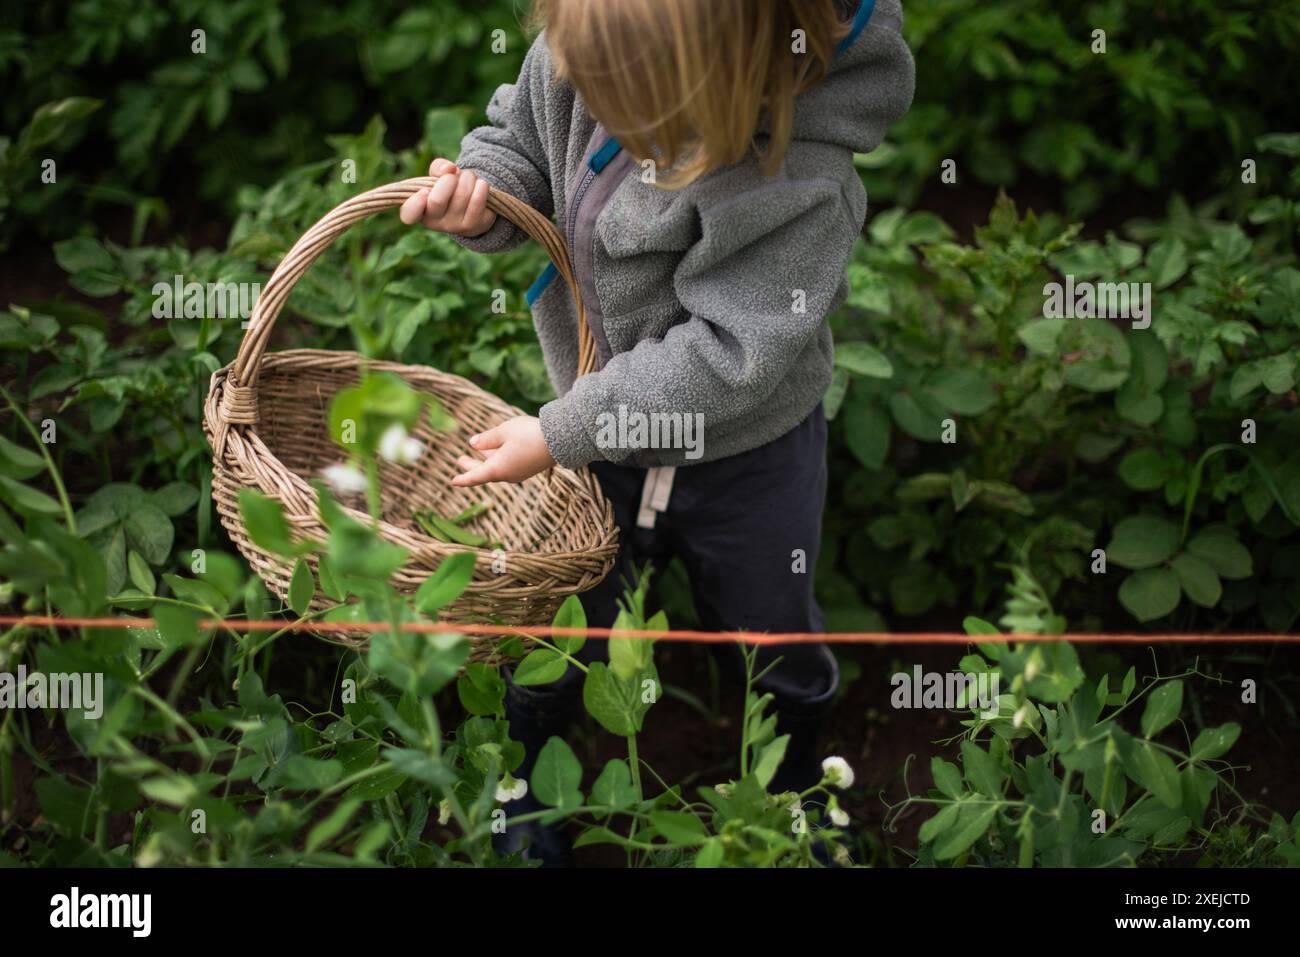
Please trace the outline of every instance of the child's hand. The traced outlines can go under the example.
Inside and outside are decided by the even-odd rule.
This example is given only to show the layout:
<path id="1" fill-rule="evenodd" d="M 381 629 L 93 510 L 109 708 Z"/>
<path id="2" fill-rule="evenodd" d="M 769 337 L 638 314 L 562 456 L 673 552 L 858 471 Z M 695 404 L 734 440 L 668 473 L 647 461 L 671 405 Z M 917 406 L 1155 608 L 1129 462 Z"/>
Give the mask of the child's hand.
<path id="1" fill-rule="evenodd" d="M 518 416 L 471 438 L 469 444 L 483 455 L 483 461 L 468 455 L 459 456 L 457 463 L 464 473 L 453 478 L 451 485 L 465 487 L 500 481 L 520 482 L 556 464 L 544 440 L 539 421 L 536 417 Z"/>
<path id="2" fill-rule="evenodd" d="M 439 177 L 432 189 L 421 189 L 405 201 L 399 211 L 400 220 L 408 226 L 422 221 L 427 228 L 451 234 L 472 237 L 485 233 L 495 222 L 496 214 L 486 208 L 489 187 L 487 182 L 477 177 L 473 172 L 460 170 L 448 160 L 440 158 L 433 161 L 429 173 Z"/>

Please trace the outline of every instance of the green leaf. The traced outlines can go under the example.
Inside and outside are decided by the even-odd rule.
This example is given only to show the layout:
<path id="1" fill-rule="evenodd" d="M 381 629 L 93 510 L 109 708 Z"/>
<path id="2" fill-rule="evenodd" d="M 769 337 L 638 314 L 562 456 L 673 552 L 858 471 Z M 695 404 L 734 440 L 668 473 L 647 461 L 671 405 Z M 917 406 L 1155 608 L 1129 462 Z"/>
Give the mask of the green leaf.
<path id="1" fill-rule="evenodd" d="M 964 792 L 961 773 L 957 767 L 938 756 L 933 756 L 931 760 L 931 769 L 936 787 L 949 798 L 958 799 Z"/>
<path id="2" fill-rule="evenodd" d="M 970 416 L 978 416 L 994 406 L 997 400 L 996 394 L 984 376 L 972 369 L 951 368 L 939 371 L 927 382 L 927 391 L 946 408 L 959 414 Z"/>
<path id="3" fill-rule="evenodd" d="M 343 601 L 346 597 L 346 591 L 335 575 L 332 564 L 327 555 L 320 555 L 318 559 L 317 571 L 321 590 L 326 596 L 338 602 Z"/>
<path id="4" fill-rule="evenodd" d="M 1131 356 L 1128 341 L 1115 325 L 1105 320 L 1072 320 L 1061 335 L 1059 345 L 1064 354 L 1073 357 L 1065 367 L 1064 379 L 1067 384 L 1091 392 L 1102 392 L 1117 389 L 1128 378 Z"/>
<path id="5" fill-rule="evenodd" d="M 959 803 L 954 802 L 946 805 L 936 814 L 924 822 L 919 829 L 919 838 L 922 843 L 930 843 L 953 824 L 956 820 L 963 806 Z"/>
<path id="6" fill-rule="evenodd" d="M 711 869 L 720 867 L 725 857 L 725 847 L 720 838 L 709 838 L 697 853 L 694 864 L 697 869 Z"/>
<path id="7" fill-rule="evenodd" d="M 921 441 L 934 442 L 942 436 L 942 421 L 949 416 L 947 412 L 934 398 L 923 392 L 917 393 L 901 391 L 892 393 L 889 398 L 889 407 L 895 421 L 904 432 Z"/>
<path id="8" fill-rule="evenodd" d="M 42 147 L 60 140 L 83 119 L 104 105 L 102 100 L 89 97 L 75 96 L 45 103 L 37 108 L 19 136 L 15 150 L 17 155 L 29 157 Z M 68 147 L 74 144 L 66 141 L 60 146 Z"/>
<path id="9" fill-rule="evenodd" d="M 1169 238 L 1156 243 L 1148 250 L 1146 264 L 1151 273 L 1151 279 L 1154 289 L 1164 289 L 1176 282 L 1185 274 L 1189 266 L 1184 242 L 1177 238 Z"/>
<path id="10" fill-rule="evenodd" d="M 686 812 L 668 811 L 653 811 L 650 815 L 651 823 L 658 832 L 670 842 L 676 845 L 696 846 L 705 843 L 709 835 L 703 822 L 694 814 Z"/>
<path id="11" fill-rule="evenodd" d="M 435 616 L 439 610 L 451 603 L 462 594 L 472 579 L 476 566 L 476 556 L 469 552 L 459 552 L 446 557 L 431 575 L 422 582 L 415 594 L 415 606 L 424 615 Z"/>
<path id="12" fill-rule="evenodd" d="M 1067 701 L 1084 681 L 1084 673 L 1078 659 L 1078 654 L 1072 645 L 1063 641 L 1038 646 L 1036 651 L 1042 662 L 1039 672 L 1027 685 L 1026 689 L 1031 696 L 1046 703 L 1058 703 Z"/>
<path id="13" fill-rule="evenodd" d="M 434 694 L 457 677 L 470 651 L 469 641 L 462 635 L 453 633 L 424 634 L 386 631 L 374 635 L 371 641 L 368 658 L 371 667 L 400 689 L 422 696 Z"/>
<path id="14" fill-rule="evenodd" d="M 119 524 L 103 547 L 101 553 L 105 563 L 106 579 L 105 584 L 107 596 L 116 596 L 126 586 L 128 575 L 124 529 Z"/>
<path id="15" fill-rule="evenodd" d="M 581 805 L 583 798 L 579 788 L 582 772 L 581 766 L 568 745 L 561 738 L 552 736 L 539 752 L 529 785 L 532 792 L 540 802 L 550 807 L 573 808 Z"/>
<path id="16" fill-rule="evenodd" d="M 1212 528 L 1201 531 L 1188 542 L 1187 551 L 1191 554 L 1204 560 L 1223 578 L 1231 580 L 1240 580 L 1249 578 L 1253 572 L 1253 563 L 1250 551 L 1230 533 L 1220 528 Z"/>
<path id="17" fill-rule="evenodd" d="M 1241 727 L 1233 721 L 1215 728 L 1208 728 L 1201 731 L 1193 742 L 1190 753 L 1191 760 L 1204 761 L 1220 757 L 1230 749 L 1240 735 Z"/>
<path id="18" fill-rule="evenodd" d="M 79 236 L 54 243 L 53 248 L 56 261 L 62 270 L 71 274 L 93 271 L 111 273 L 114 268 L 113 258 L 100 241 L 90 236 Z"/>
<path id="19" fill-rule="evenodd" d="M 538 648 L 527 655 L 515 668 L 512 678 L 514 684 L 524 686 L 548 684 L 560 679 L 565 673 L 568 667 L 568 661 L 550 648 Z"/>
<path id="20" fill-rule="evenodd" d="M 299 558 L 296 563 L 291 579 L 288 595 L 288 605 L 301 618 L 309 612 L 311 602 L 315 595 L 315 584 L 310 567 L 305 559 Z"/>
<path id="21" fill-rule="evenodd" d="M 650 705 L 642 700 L 639 683 L 622 680 L 605 666 L 604 662 L 594 662 L 589 665 L 583 688 L 583 702 L 588 712 L 607 730 L 618 736 L 627 737 L 640 732 L 642 720 Z M 650 680 L 654 680 L 654 672 L 645 672 Z"/>
<path id="22" fill-rule="evenodd" d="M 129 577 L 132 584 L 142 592 L 148 595 L 153 595 L 156 590 L 156 580 L 147 562 L 135 550 L 129 550 L 127 558 L 127 562 Z"/>
<path id="23" fill-rule="evenodd" d="M 621 638 L 611 637 L 608 642 L 609 669 L 620 679 L 630 682 L 639 677 L 653 662 L 654 639 L 646 637 Z M 640 630 L 667 630 L 666 619 L 661 611 Z M 636 624 L 626 612 L 621 612 L 613 625 L 614 629 L 636 629 Z"/>
<path id="24" fill-rule="evenodd" d="M 785 755 L 786 749 L 790 739 L 790 734 L 777 737 L 765 745 L 760 752 L 753 768 L 752 772 L 762 787 L 766 789 L 774 777 Z"/>
<path id="25" fill-rule="evenodd" d="M 1184 552 L 1176 557 L 1170 565 L 1177 575 L 1184 591 L 1192 602 L 1203 607 L 1212 608 L 1218 603 L 1222 595 L 1222 587 L 1218 574 L 1209 562 L 1190 553 Z"/>
<path id="26" fill-rule="evenodd" d="M 1146 568 L 1133 573 L 1121 585 L 1118 596 L 1122 605 L 1140 621 L 1145 622 L 1156 620 L 1172 612 L 1179 604 L 1181 592 L 1178 576 L 1169 568 Z"/>
<path id="27" fill-rule="evenodd" d="M 1151 568 L 1164 562 L 1172 556 L 1177 548 L 1180 535 L 1178 527 L 1165 519 L 1148 515 L 1127 516 L 1118 522 L 1113 532 L 1111 540 L 1105 550 L 1108 559 L 1115 564 L 1128 569 L 1142 569 Z"/>
<path id="28" fill-rule="evenodd" d="M 285 764 L 281 780 L 285 787 L 296 790 L 312 791 L 325 789 L 339 781 L 343 773 L 343 763 L 337 759 L 314 759 L 301 754 L 293 754 Z"/>
<path id="29" fill-rule="evenodd" d="M 316 824 L 308 834 L 304 849 L 309 853 L 319 850 L 341 833 L 362 803 L 354 799 L 343 801 L 323 820 Z"/>
<path id="30" fill-rule="evenodd" d="M 562 603 L 552 621 L 552 626 L 556 628 L 587 628 L 587 619 L 581 601 L 577 595 L 570 595 Z M 572 655 L 582 648 L 586 640 L 581 634 L 572 636 L 554 636 L 551 641 L 561 650 Z"/>
<path id="31" fill-rule="evenodd" d="M 892 423 L 888 414 L 874 401 L 851 393 L 849 399 L 844 405 L 842 417 L 844 425 L 846 443 L 850 451 L 863 466 L 874 471 L 882 469 L 888 455 L 891 437 Z"/>
<path id="32" fill-rule="evenodd" d="M 397 790 L 408 780 L 408 776 L 394 767 L 389 767 L 368 778 L 358 781 L 347 789 L 343 795 L 344 799 L 364 801 L 376 801 Z"/>
<path id="33" fill-rule="evenodd" d="M 465 666 L 465 673 L 457 679 L 457 693 L 463 707 L 471 714 L 485 716 L 500 714 L 502 710 L 506 687 L 499 668 L 481 663 L 471 663 Z"/>
<path id="34" fill-rule="evenodd" d="M 155 565 L 162 565 L 168 561 L 174 538 L 174 528 L 172 522 L 162 510 L 150 503 L 143 503 L 132 511 L 126 519 L 125 528 L 129 542 L 136 547 L 149 562 Z"/>
<path id="35" fill-rule="evenodd" d="M 637 802 L 637 794 L 632 782 L 628 763 L 621 759 L 611 759 L 606 764 L 594 783 L 591 792 L 591 803 L 623 809 L 631 806 Z"/>
<path id="36" fill-rule="evenodd" d="M 1150 792 L 1159 802 L 1167 807 L 1174 808 L 1181 806 L 1181 786 L 1177 768 L 1169 757 L 1149 743 L 1130 739 L 1120 747 L 1125 770 L 1136 783 Z"/>
<path id="37" fill-rule="evenodd" d="M 144 796 L 155 801 L 183 808 L 200 795 L 199 791 L 188 778 L 177 776 L 175 777 L 156 777 L 143 780 L 139 783 L 139 789 Z"/>
<path id="38" fill-rule="evenodd" d="M 834 420 L 838 415 L 847 393 L 851 378 L 849 374 L 843 369 L 835 369 L 832 374 L 832 379 L 823 398 L 823 405 L 825 417 L 828 422 Z"/>
<path id="39" fill-rule="evenodd" d="M 890 379 L 893 375 L 893 368 L 887 356 L 874 347 L 864 342 L 846 342 L 835 345 L 834 366 L 845 369 L 854 374 L 881 379 Z"/>
<path id="40" fill-rule="evenodd" d="M 284 517 L 282 506 L 278 501 L 262 495 L 250 489 L 241 489 L 238 496 L 239 508 L 248 534 L 255 544 L 272 553 L 288 558 L 295 554 L 295 547 L 291 539 L 289 527 Z"/>
<path id="41" fill-rule="evenodd" d="M 1183 682 L 1179 680 L 1171 680 L 1157 687 L 1148 695 L 1141 721 L 1141 729 L 1144 737 L 1150 739 L 1176 720 L 1181 710 L 1183 695 Z"/>
<path id="42" fill-rule="evenodd" d="M 0 436 L 0 468 L 8 475 L 15 479 L 21 480 L 29 478 L 39 472 L 45 467 L 43 458 L 39 455 Z"/>
<path id="43" fill-rule="evenodd" d="M 1059 341 L 1067 323 L 1066 319 L 1039 319 L 1028 323 L 1017 330 L 1017 336 L 1029 351 L 1040 355 L 1055 356 L 1060 352 Z"/>
<path id="44" fill-rule="evenodd" d="M 89 811 L 95 798 L 95 791 L 72 784 L 62 777 L 37 777 L 33 786 L 43 817 L 66 836 L 75 838 L 85 833 L 88 824 L 93 822 L 95 818 Z"/>
<path id="45" fill-rule="evenodd" d="M 195 505 L 199 499 L 199 494 L 196 488 L 188 483 L 182 482 L 172 482 L 153 492 L 151 496 L 151 502 L 165 514 L 172 517 L 182 514 Z"/>
<path id="46" fill-rule="evenodd" d="M 173 574 L 165 574 L 161 577 L 178 597 L 210 609 L 215 613 L 216 617 L 221 617 L 229 607 L 229 601 L 226 596 L 220 589 L 206 581 L 182 578 Z"/>
<path id="47" fill-rule="evenodd" d="M 157 624 L 158 631 L 165 644 L 170 647 L 182 647 L 199 643 L 204 639 L 198 630 L 199 615 L 190 609 L 174 605 L 158 604 L 153 609 L 153 616 Z"/>
<path id="48" fill-rule="evenodd" d="M 937 860 L 949 860 L 955 858 L 971 847 L 988 829 L 996 817 L 997 806 L 971 803 L 963 803 L 954 825 L 935 842 L 934 855 Z"/>
<path id="49" fill-rule="evenodd" d="M 1150 491 L 1163 487 L 1171 476 L 1171 470 L 1168 462 L 1158 449 L 1148 447 L 1131 452 L 1121 461 L 1118 470 L 1121 479 L 1131 488 L 1138 491 Z"/>
<path id="50" fill-rule="evenodd" d="M 64 511 L 58 501 L 43 492 L 21 483 L 5 475 L 0 475 L 0 497 L 19 511 L 27 514 L 60 515 Z"/>
<path id="51" fill-rule="evenodd" d="M 967 781 L 982 794 L 991 798 L 1001 798 L 1005 775 L 992 756 L 982 748 L 968 739 L 963 739 L 960 746 Z"/>

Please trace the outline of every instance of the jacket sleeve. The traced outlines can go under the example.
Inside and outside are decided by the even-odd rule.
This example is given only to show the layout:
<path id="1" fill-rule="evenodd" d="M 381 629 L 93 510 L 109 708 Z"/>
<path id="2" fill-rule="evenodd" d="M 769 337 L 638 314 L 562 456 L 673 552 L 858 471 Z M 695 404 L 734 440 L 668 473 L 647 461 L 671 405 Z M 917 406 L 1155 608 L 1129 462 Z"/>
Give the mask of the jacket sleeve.
<path id="1" fill-rule="evenodd" d="M 617 416 L 624 405 L 628 412 L 702 414 L 706 447 L 710 429 L 748 416 L 772 394 L 845 294 L 845 270 L 865 208 L 847 196 L 839 179 L 772 180 L 700 210 L 701 237 L 683 258 L 674 275 L 674 292 L 689 315 L 658 340 L 644 340 L 629 351 L 614 355 L 602 369 L 578 379 L 567 394 L 543 406 L 539 415 L 545 442 L 558 463 L 572 469 L 601 458 L 623 463 L 634 450 L 600 447 L 601 413 Z M 687 465 L 683 449 L 640 450 L 636 464 Z"/>
<path id="2" fill-rule="evenodd" d="M 562 175 L 550 161 L 553 139 L 567 134 L 554 128 L 558 121 L 571 116 L 573 97 L 572 86 L 555 78 L 544 34 L 537 37 L 526 56 L 517 82 L 500 85 L 485 110 L 490 124 L 475 129 L 464 137 L 456 166 L 475 172 L 493 188 L 509 192 L 550 217 L 554 213 L 553 174 Z M 504 252 L 521 244 L 528 238 L 524 232 L 501 216 L 487 232 L 477 237 L 452 237 L 471 251 L 486 253 Z"/>

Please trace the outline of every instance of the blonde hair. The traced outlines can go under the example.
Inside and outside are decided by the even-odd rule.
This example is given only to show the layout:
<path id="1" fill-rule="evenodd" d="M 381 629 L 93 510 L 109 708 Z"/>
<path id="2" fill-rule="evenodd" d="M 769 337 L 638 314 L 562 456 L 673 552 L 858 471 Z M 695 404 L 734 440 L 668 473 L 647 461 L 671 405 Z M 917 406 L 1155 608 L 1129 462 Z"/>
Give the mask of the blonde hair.
<path id="1" fill-rule="evenodd" d="M 850 27 L 839 15 L 837 0 L 535 0 L 533 22 L 544 29 L 558 75 L 571 81 L 591 114 L 638 160 L 650 159 L 667 172 L 656 177 L 660 186 L 680 188 L 709 172 L 740 161 L 753 148 L 766 175 L 774 175 L 784 159 L 792 133 L 795 96 L 826 76 L 837 44 Z M 765 119 L 768 142 L 761 149 L 754 139 Z M 803 47 L 796 53 L 796 37 Z"/>

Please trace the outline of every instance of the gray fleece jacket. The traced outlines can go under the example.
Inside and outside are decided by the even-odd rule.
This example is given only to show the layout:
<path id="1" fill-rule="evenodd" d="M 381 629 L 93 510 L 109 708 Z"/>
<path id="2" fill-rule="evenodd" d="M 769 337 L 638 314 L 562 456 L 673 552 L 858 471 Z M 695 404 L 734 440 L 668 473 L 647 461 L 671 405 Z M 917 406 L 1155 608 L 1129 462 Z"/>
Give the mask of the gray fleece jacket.
<path id="1" fill-rule="evenodd" d="M 539 410 L 544 438 L 557 463 L 573 469 L 598 459 L 639 466 L 689 465 L 745 452 L 779 438 L 814 411 L 830 384 L 834 348 L 826 318 L 847 295 L 846 266 L 864 220 L 868 199 L 852 161 L 854 153 L 871 151 L 911 103 L 915 66 L 901 35 L 900 0 L 881 0 L 860 15 L 825 81 L 798 97 L 791 145 L 778 175 L 765 177 L 753 157 L 702 177 L 683 190 L 671 191 L 643 181 L 642 168 L 590 117 L 570 83 L 556 80 L 543 33 L 528 51 L 518 82 L 499 87 L 486 110 L 490 124 L 466 135 L 457 164 L 551 216 L 564 228 L 598 347 L 598 371 L 575 381 L 578 347 L 576 312 L 566 286 L 544 273 L 528 294 L 552 385 L 559 397 Z M 488 253 L 509 250 L 528 237 L 501 217 L 483 236 L 459 240 L 469 249 Z M 703 427 L 692 448 L 643 446 L 670 444 L 667 425 L 673 415 Z M 666 425 L 656 442 L 653 429 L 642 442 L 635 428 L 609 429 L 612 421 L 636 424 L 639 415 Z"/>

